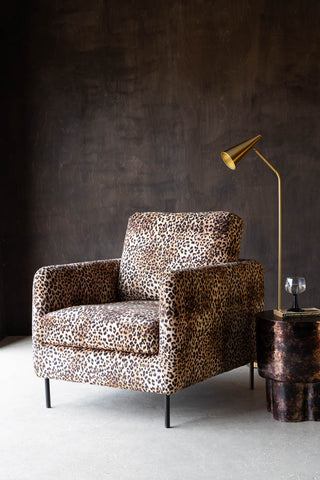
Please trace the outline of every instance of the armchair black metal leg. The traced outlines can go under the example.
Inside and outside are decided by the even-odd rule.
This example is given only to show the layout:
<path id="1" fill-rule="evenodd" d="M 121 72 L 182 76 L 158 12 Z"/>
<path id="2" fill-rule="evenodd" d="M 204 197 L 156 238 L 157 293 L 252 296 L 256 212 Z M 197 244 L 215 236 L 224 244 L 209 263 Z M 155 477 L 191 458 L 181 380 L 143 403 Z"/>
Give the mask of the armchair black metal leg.
<path id="1" fill-rule="evenodd" d="M 49 379 L 47 378 L 45 378 L 45 392 L 46 404 L 46 408 L 51 408 L 51 401 L 50 390 L 50 386 Z"/>
<path id="2" fill-rule="evenodd" d="M 165 428 L 170 428 L 170 397 L 169 395 L 165 395 Z"/>
<path id="3" fill-rule="evenodd" d="M 250 389 L 253 390 L 254 388 L 254 362 L 250 362 Z"/>

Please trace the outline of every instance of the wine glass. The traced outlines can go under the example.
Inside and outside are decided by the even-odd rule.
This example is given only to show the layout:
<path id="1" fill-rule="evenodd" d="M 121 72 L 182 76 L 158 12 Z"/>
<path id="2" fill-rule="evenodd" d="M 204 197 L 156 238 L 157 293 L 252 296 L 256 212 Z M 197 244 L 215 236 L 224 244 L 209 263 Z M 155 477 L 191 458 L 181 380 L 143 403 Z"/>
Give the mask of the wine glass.
<path id="1" fill-rule="evenodd" d="M 285 291 L 293 295 L 293 302 L 292 307 L 287 311 L 296 312 L 303 311 L 299 308 L 297 295 L 303 293 L 306 289 L 306 282 L 304 277 L 287 277 L 286 279 L 285 286 Z"/>

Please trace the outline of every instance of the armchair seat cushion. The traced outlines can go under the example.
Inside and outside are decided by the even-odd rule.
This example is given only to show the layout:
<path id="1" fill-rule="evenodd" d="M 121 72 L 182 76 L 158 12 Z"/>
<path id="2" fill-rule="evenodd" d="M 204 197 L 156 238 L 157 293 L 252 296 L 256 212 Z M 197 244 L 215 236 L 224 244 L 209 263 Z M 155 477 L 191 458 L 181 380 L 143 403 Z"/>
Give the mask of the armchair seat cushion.
<path id="1" fill-rule="evenodd" d="M 129 301 L 90 305 L 72 306 L 51 312 L 42 317 L 42 338 L 44 344 L 69 347 L 76 347 L 107 350 L 113 350 L 141 354 L 153 355 L 158 353 L 159 347 L 159 301 Z"/>

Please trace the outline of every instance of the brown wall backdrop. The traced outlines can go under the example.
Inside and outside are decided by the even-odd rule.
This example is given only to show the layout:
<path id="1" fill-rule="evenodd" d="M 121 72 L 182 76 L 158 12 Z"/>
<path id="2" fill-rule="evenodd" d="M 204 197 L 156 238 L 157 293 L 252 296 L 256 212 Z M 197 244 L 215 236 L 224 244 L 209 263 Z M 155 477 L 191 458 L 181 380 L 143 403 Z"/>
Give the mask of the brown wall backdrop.
<path id="1" fill-rule="evenodd" d="M 277 299 L 277 178 L 252 151 L 234 173 L 226 168 L 220 158 L 220 150 L 260 133 L 264 136 L 257 146 L 279 171 L 283 181 L 283 276 L 297 274 L 307 277 L 307 291 L 301 297 L 301 305 L 320 306 L 318 273 L 320 250 L 319 182 L 320 178 L 319 131 L 319 27 L 320 2 L 316 0 L 58 0 L 35 0 L 24 4 L 12 1 L 3 11 L 3 109 L 1 135 L 2 160 L 1 191 L 2 218 L 1 249 L 1 334 L 27 334 L 31 327 L 31 288 L 34 271 L 43 265 L 120 256 L 128 216 L 136 211 L 185 211 L 230 210 L 241 216 L 246 224 L 241 254 L 242 258 L 256 258 L 265 265 L 266 307 L 275 307 Z M 284 305 L 290 304 L 290 296 L 284 294 Z"/>

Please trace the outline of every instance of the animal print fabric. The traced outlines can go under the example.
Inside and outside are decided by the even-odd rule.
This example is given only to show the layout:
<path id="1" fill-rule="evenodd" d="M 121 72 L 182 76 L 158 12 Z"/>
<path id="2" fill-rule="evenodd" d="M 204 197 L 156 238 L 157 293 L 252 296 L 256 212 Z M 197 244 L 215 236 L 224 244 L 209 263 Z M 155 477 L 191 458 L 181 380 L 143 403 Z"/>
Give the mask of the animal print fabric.
<path id="1" fill-rule="evenodd" d="M 80 305 L 88 305 L 114 302 L 118 301 L 117 284 L 120 264 L 120 260 L 117 259 L 113 260 L 104 260 L 43 267 L 38 270 L 34 276 L 33 289 L 33 301 L 32 312 L 33 324 L 32 329 L 34 346 L 44 343 L 44 336 L 46 333 L 44 330 L 43 317 L 50 312 L 54 312 L 60 309 Z"/>
<path id="2" fill-rule="evenodd" d="M 243 228 L 243 221 L 234 214 L 227 212 L 177 213 L 154 213 L 137 213 L 129 218 L 120 267 L 119 280 L 119 295 L 124 300 L 144 299 L 158 300 L 160 291 L 164 276 L 170 271 L 185 268 L 195 268 L 212 265 L 218 263 L 232 262 L 238 259 Z"/>
<path id="3" fill-rule="evenodd" d="M 147 354 L 152 355 L 158 353 L 159 347 L 159 301 L 138 301 L 115 302 L 92 305 L 84 305 L 69 307 L 48 313 L 40 319 L 44 343 L 51 345 L 59 345 L 67 347 L 79 347 Z"/>
<path id="4" fill-rule="evenodd" d="M 36 374 L 41 377 L 95 384 L 171 395 L 181 389 L 210 377 L 243 365 L 255 359 L 255 314 L 264 309 L 263 266 L 254 260 L 232 262 L 202 267 L 180 269 L 166 272 L 159 288 L 159 348 L 156 354 L 129 353 L 118 350 L 108 350 L 84 346 L 66 346 L 47 343 L 43 317 L 56 310 L 83 305 L 104 304 L 119 301 L 118 285 L 120 260 L 111 260 L 46 267 L 39 270 L 35 275 L 33 289 L 33 343 L 34 365 Z"/>

